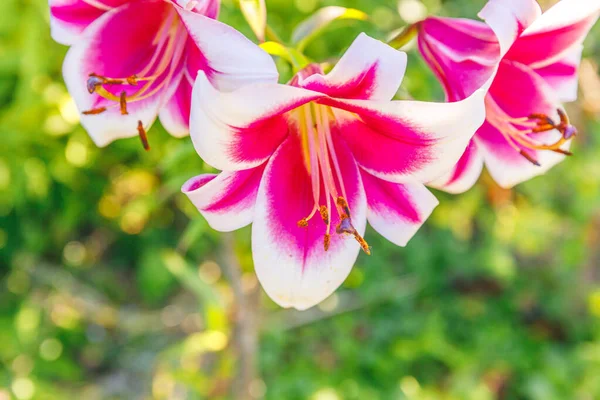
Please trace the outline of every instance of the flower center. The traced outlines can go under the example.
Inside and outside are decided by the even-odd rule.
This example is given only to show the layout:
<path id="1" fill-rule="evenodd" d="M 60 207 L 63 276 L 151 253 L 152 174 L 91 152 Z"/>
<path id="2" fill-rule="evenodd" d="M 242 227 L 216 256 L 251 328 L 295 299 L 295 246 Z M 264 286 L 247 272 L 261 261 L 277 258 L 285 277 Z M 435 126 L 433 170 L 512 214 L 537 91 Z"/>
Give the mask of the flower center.
<path id="1" fill-rule="evenodd" d="M 502 133 L 509 145 L 530 162 L 536 166 L 540 166 L 540 164 L 531 151 L 546 150 L 565 155 L 573 155 L 569 152 L 560 148 L 577 134 L 577 130 L 570 122 L 566 112 L 561 109 L 556 109 L 560 119 L 558 123 L 546 114 L 539 113 L 520 118 L 513 118 L 506 114 L 491 96 L 486 96 L 485 101 L 486 105 L 487 121 Z M 542 133 L 551 131 L 556 129 L 561 135 L 559 139 L 553 143 L 542 143 L 537 136 Z"/>
<path id="2" fill-rule="evenodd" d="M 145 100 L 155 95 L 168 86 L 176 72 L 183 56 L 186 43 L 186 31 L 174 7 L 173 8 L 157 31 L 152 42 L 154 52 L 147 63 L 138 66 L 138 72 L 126 77 L 113 77 L 96 74 L 95 72 L 90 73 L 86 83 L 89 94 L 96 94 L 112 103 L 88 110 L 83 112 L 84 115 L 91 115 L 100 114 L 111 108 L 119 108 L 121 115 L 128 115 L 128 104 Z M 140 120 L 138 124 L 138 130 L 145 148 L 149 150 L 143 125 Z"/>
<path id="3" fill-rule="evenodd" d="M 293 111 L 297 118 L 305 164 L 310 176 L 313 196 L 313 208 L 308 216 L 297 222 L 299 227 L 307 227 L 310 220 L 318 213 L 326 227 L 326 232 L 324 238 L 324 248 L 326 252 L 329 248 L 331 236 L 331 217 L 333 211 L 338 213 L 340 221 L 334 231 L 340 235 L 350 235 L 359 243 L 364 252 L 370 255 L 370 246 L 352 225 L 351 212 L 347 199 L 348 199 L 339 162 L 332 139 L 330 124 L 335 122 L 335 115 L 330 107 L 313 103 L 309 103 Z M 325 204 L 320 204 L 321 198 L 325 199 Z"/>

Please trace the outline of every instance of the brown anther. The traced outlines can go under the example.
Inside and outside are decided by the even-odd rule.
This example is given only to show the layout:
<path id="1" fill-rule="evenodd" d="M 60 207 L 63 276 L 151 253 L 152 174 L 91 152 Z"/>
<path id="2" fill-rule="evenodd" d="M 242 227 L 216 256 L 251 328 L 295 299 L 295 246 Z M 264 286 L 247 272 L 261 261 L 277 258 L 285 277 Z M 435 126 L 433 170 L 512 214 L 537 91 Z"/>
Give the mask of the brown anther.
<path id="1" fill-rule="evenodd" d="M 342 197 L 338 197 L 336 201 L 338 206 L 342 208 L 349 218 L 350 212 L 350 210 L 347 201 Z"/>
<path id="2" fill-rule="evenodd" d="M 106 107 L 99 107 L 101 108 L 90 109 L 92 110 L 87 110 L 82 112 L 83 115 L 95 115 L 100 114 L 106 111 Z"/>
<path id="3" fill-rule="evenodd" d="M 297 222 L 298 227 L 304 228 L 308 227 L 308 222 L 306 218 L 304 218 Z"/>
<path id="4" fill-rule="evenodd" d="M 127 76 L 126 80 L 129 85 L 136 86 L 138 83 L 138 77 L 136 75 L 132 75 L 128 77 Z"/>
<path id="5" fill-rule="evenodd" d="M 124 91 L 122 91 L 120 95 L 120 109 L 121 115 L 127 115 L 129 114 L 127 110 L 127 93 Z"/>
<path id="6" fill-rule="evenodd" d="M 371 255 L 371 251 L 370 247 L 364 238 L 361 236 L 355 231 L 354 236 L 357 241 L 358 242 L 362 249 L 367 255 Z"/>
<path id="7" fill-rule="evenodd" d="M 328 225 L 329 223 L 329 214 L 328 210 L 326 206 L 322 205 L 321 207 L 320 205 L 319 211 L 322 219 L 325 224 Z"/>
<path id="8" fill-rule="evenodd" d="M 519 153 L 530 162 L 538 167 L 542 165 L 531 155 L 525 151 L 524 150 L 520 150 Z"/>
<path id="9" fill-rule="evenodd" d="M 331 238 L 329 233 L 328 233 L 324 235 L 324 250 L 327 251 L 329 250 L 330 244 L 330 240 Z"/>
<path id="10" fill-rule="evenodd" d="M 570 125 L 570 122 L 568 116 L 565 111 L 561 110 L 563 109 L 558 108 L 557 111 L 558 114 L 562 125 Z"/>
<path id="11" fill-rule="evenodd" d="M 532 127 L 532 132 L 535 133 L 540 133 L 549 131 L 554 129 L 557 127 L 554 125 L 549 124 L 545 124 L 543 125 L 538 125 L 537 127 L 533 128 Z"/>
<path id="12" fill-rule="evenodd" d="M 146 132 L 143 125 L 142 121 L 138 121 L 138 125 L 137 128 L 140 139 L 145 150 L 149 152 L 150 148 L 148 141 Z"/>
<path id="13" fill-rule="evenodd" d="M 552 125 L 556 125 L 552 119 L 548 116 L 545 114 L 537 113 L 535 113 L 528 116 L 529 119 L 538 121 L 538 125 L 545 125 L 547 124 Z"/>

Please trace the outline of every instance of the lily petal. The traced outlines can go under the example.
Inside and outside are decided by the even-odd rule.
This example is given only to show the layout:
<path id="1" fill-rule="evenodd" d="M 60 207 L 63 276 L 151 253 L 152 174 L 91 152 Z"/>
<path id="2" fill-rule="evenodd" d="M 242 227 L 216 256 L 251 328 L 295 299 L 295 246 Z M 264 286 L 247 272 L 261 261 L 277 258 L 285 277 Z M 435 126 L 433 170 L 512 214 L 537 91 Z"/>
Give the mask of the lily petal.
<path id="1" fill-rule="evenodd" d="M 387 182 L 364 172 L 361 174 L 367 196 L 368 206 L 367 219 L 369 223 L 377 232 L 396 245 L 405 246 L 431 214 L 439 202 L 431 192 L 423 185 L 419 183 L 399 184 Z"/>
<path id="2" fill-rule="evenodd" d="M 478 15 L 494 30 L 500 44 L 502 57 L 509 51 L 513 44 L 522 33 L 535 21 L 541 16 L 541 9 L 538 3 L 534 0 L 490 0 Z"/>
<path id="3" fill-rule="evenodd" d="M 392 99 L 398 90 L 405 73 L 407 61 L 407 57 L 405 53 L 396 50 L 389 46 L 362 33 L 357 38 L 330 72 L 326 75 L 314 74 L 299 83 L 301 87 L 311 90 L 324 93 L 332 97 L 351 99 L 366 99 L 387 101 Z"/>
<path id="4" fill-rule="evenodd" d="M 207 220 L 210 226 L 217 231 L 226 232 L 233 231 L 248 225 L 252 222 L 256 197 L 265 166 L 265 165 L 248 170 L 233 172 L 223 172 L 217 175 L 211 174 L 200 175 L 190 179 L 182 187 L 182 192 L 187 195 L 190 200 Z"/>
<path id="5" fill-rule="evenodd" d="M 302 157 L 301 146 L 297 137 L 291 135 L 281 146 L 268 163 L 258 194 L 252 236 L 252 247 L 256 272 L 265 291 L 275 302 L 284 307 L 294 307 L 301 310 L 311 307 L 328 297 L 347 277 L 357 257 L 360 247 L 353 238 L 332 233 L 328 251 L 324 250 L 325 223 L 316 217 L 310 221 L 308 227 L 301 228 L 296 223 L 310 214 L 313 204 L 310 179 Z M 365 195 L 358 169 L 347 148 L 339 141 L 334 139 L 343 175 L 354 226 L 361 236 L 365 231 L 367 207 Z M 333 228 L 340 222 L 338 215 L 331 215 Z"/>
<path id="6" fill-rule="evenodd" d="M 58 42 L 65 45 L 71 45 L 78 41 L 83 30 L 103 14 L 126 3 L 131 0 L 98 0 L 93 2 L 81 0 L 49 0 L 51 32 L 53 39 Z"/>
<path id="7" fill-rule="evenodd" d="M 434 103 L 411 101 L 378 102 L 359 100 L 322 99 L 318 101 L 349 112 L 341 112 L 334 109 L 341 135 L 348 144 L 358 164 L 368 172 L 382 179 L 399 183 L 412 182 L 430 182 L 451 169 L 463 153 L 475 131 L 481 126 L 485 117 L 484 90 L 479 90 L 465 100 L 451 103 Z"/>
<path id="8" fill-rule="evenodd" d="M 211 18 L 181 8 L 177 8 L 183 22 L 187 28 L 189 34 L 195 43 L 206 62 L 205 71 L 212 84 L 220 90 L 230 91 L 250 83 L 263 82 L 277 83 L 278 77 L 278 71 L 272 58 L 263 50 L 233 28 Z"/>
<path id="9" fill-rule="evenodd" d="M 150 86 L 149 93 L 160 85 L 165 86 L 155 94 L 144 99 L 127 103 L 128 115 L 121 115 L 117 102 L 107 100 L 96 94 L 89 94 L 86 83 L 90 74 L 95 73 L 106 76 L 124 78 L 137 74 L 144 64 L 149 63 L 157 47 L 152 43 L 160 27 L 173 9 L 172 4 L 160 2 L 133 2 L 107 12 L 97 19 L 85 30 L 80 41 L 73 45 L 67 54 L 63 67 L 63 74 L 68 90 L 81 112 L 108 106 L 106 111 L 99 115 L 81 115 L 81 122 L 97 145 L 102 147 L 116 139 L 136 136 L 139 120 L 147 130 L 156 117 L 161 104 L 172 95 L 183 72 L 180 67 L 165 70 Z M 136 86 L 114 85 L 114 92 L 118 93 L 122 90 L 129 94 L 136 92 L 143 83 Z"/>
<path id="10" fill-rule="evenodd" d="M 500 58 L 500 46 L 494 33 L 485 23 L 464 19 L 442 18 L 431 17 L 421 22 L 418 40 L 419 50 L 444 87 L 448 101 L 457 101 L 465 98 L 484 85 L 493 74 Z"/>
<path id="11" fill-rule="evenodd" d="M 266 161 L 283 141 L 288 133 L 288 121 L 283 114 L 324 95 L 296 87 L 285 85 L 262 83 L 245 86 L 231 92 L 220 92 L 212 86 L 203 72 L 199 72 L 193 91 L 192 100 L 192 113 L 190 123 L 191 138 L 198 153 L 208 164 L 222 170 L 239 170 L 253 168 Z"/>
<path id="12" fill-rule="evenodd" d="M 460 159 L 451 171 L 432 182 L 429 182 L 427 185 L 434 188 L 442 190 L 448 193 L 457 194 L 465 192 L 473 187 L 481 174 L 484 164 L 483 157 L 476 144 L 475 139 L 472 139 L 469 145 Z"/>
<path id="13" fill-rule="evenodd" d="M 521 62 L 536 68 L 547 66 L 580 48 L 585 38 L 600 14 L 600 0 L 562 0 L 546 12 L 524 31 L 522 35 L 515 43 L 506 56 L 507 58 Z"/>
<path id="14" fill-rule="evenodd" d="M 571 50 L 571 53 L 566 55 L 565 57 L 546 66 L 535 67 L 534 71 L 543 78 L 556 94 L 560 102 L 571 102 L 576 100 L 578 95 L 578 71 L 582 56 L 583 45 Z"/>

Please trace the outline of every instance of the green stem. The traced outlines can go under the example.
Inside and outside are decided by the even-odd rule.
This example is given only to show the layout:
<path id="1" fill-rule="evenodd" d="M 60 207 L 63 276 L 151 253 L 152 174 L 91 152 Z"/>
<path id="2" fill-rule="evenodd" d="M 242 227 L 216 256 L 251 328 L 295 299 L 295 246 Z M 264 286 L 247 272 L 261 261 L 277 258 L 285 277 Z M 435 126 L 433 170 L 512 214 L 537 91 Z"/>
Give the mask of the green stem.
<path id="1" fill-rule="evenodd" d="M 420 22 L 418 22 L 404 28 L 400 33 L 388 41 L 388 44 L 392 47 L 396 49 L 400 49 L 406 45 L 411 41 L 418 35 Z"/>

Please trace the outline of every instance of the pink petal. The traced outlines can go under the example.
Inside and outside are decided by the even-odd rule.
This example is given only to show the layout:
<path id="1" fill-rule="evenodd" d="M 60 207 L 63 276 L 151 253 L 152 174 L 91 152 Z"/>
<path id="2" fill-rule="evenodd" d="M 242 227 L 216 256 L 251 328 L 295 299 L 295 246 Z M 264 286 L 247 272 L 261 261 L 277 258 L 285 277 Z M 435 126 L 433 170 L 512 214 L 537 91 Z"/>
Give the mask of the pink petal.
<path id="1" fill-rule="evenodd" d="M 152 124 L 162 103 L 174 93 L 183 71 L 179 63 L 174 59 L 172 68 L 168 68 L 154 81 L 150 85 L 147 93 L 157 92 L 144 100 L 127 102 L 128 115 L 121 115 L 118 102 L 106 100 L 98 95 L 88 93 L 86 82 L 91 73 L 114 78 L 126 78 L 139 73 L 151 60 L 157 49 L 153 42 L 161 26 L 173 11 L 173 6 L 165 2 L 134 2 L 105 13 L 87 28 L 80 39 L 69 51 L 64 62 L 63 71 L 65 82 L 78 107 L 81 112 L 102 107 L 109 107 L 104 113 L 97 115 L 81 115 L 81 122 L 97 145 L 103 147 L 115 139 L 136 136 L 138 121 L 141 121 L 146 129 Z M 124 91 L 130 95 L 141 89 L 145 84 L 141 81 L 137 86 L 121 85 L 113 85 L 110 89 L 113 94 L 117 95 Z M 152 69 L 149 74 L 155 73 Z M 183 28 L 181 32 L 185 35 Z"/>
<path id="2" fill-rule="evenodd" d="M 458 162 L 451 171 L 432 182 L 428 182 L 428 186 L 442 190 L 453 194 L 464 193 L 473 187 L 481 174 L 483 167 L 483 157 L 474 140 L 471 140 L 470 144 Z"/>
<path id="3" fill-rule="evenodd" d="M 359 100 L 320 99 L 320 103 L 327 104 L 350 112 L 335 111 L 340 134 L 348 144 L 358 164 L 368 172 L 382 179 L 401 183 L 417 181 L 423 183 L 432 181 L 452 168 L 464 151 L 474 133 L 484 120 L 485 110 L 483 101 L 484 91 L 480 90 L 463 101 L 451 103 L 433 103 L 410 101 L 379 102 Z"/>
<path id="4" fill-rule="evenodd" d="M 505 57 L 537 68 L 548 66 L 579 49 L 588 33 L 597 20 L 600 13 L 600 0 L 562 0 L 545 13 L 523 32 L 522 36 L 516 41 Z"/>
<path id="5" fill-rule="evenodd" d="M 556 94 L 560 102 L 571 102 L 577 100 L 578 90 L 578 71 L 582 53 L 583 47 L 573 48 L 571 54 L 567 54 L 563 59 L 554 62 L 546 66 L 535 68 L 534 71 L 543 78 Z"/>
<path id="6" fill-rule="evenodd" d="M 277 83 L 278 77 L 277 69 L 271 57 L 234 28 L 215 20 L 193 12 L 177 8 L 183 22 L 186 26 L 190 36 L 195 43 L 204 59 L 205 66 L 203 69 L 213 85 L 220 90 L 230 91 L 250 83 L 263 82 Z M 194 74 L 191 79 L 196 79 Z"/>
<path id="7" fill-rule="evenodd" d="M 309 77 L 300 83 L 301 87 L 323 93 L 333 97 L 355 99 L 391 100 L 398 89 L 405 73 L 407 58 L 405 53 L 396 50 L 389 46 L 362 33 L 357 38 L 334 67 L 329 74 L 325 75 L 316 74 Z"/>
<path id="8" fill-rule="evenodd" d="M 309 215 L 313 206 L 310 177 L 305 166 L 299 141 L 296 136 L 290 136 L 277 151 L 267 166 L 258 194 L 252 234 L 252 247 L 256 272 L 265 291 L 275 302 L 284 307 L 294 307 L 302 310 L 313 306 L 328 297 L 347 277 L 361 248 L 353 238 L 332 233 L 329 250 L 325 252 L 323 241 L 326 226 L 318 215 L 309 221 L 309 227 L 299 228 L 297 222 Z M 366 199 L 357 167 L 348 149 L 334 137 L 342 171 L 353 223 L 359 233 L 363 235 L 366 225 Z M 340 220 L 337 212 L 331 213 L 333 231 Z M 320 201 L 325 205 L 325 198 Z"/>
<path id="9" fill-rule="evenodd" d="M 207 163 L 221 170 L 236 170 L 253 168 L 265 162 L 288 135 L 288 121 L 284 114 L 323 95 L 293 86 L 263 83 L 244 86 L 232 92 L 220 92 L 212 86 L 203 72 L 199 72 L 193 91 L 190 127 L 191 136 L 197 152 Z"/>
<path id="10" fill-rule="evenodd" d="M 233 172 L 223 172 L 218 175 L 210 174 L 201 175 L 190 179 L 182 186 L 182 192 L 187 195 L 190 200 L 207 220 L 210 226 L 217 231 L 226 232 L 241 228 L 250 224 L 253 219 L 256 197 L 265 166 L 265 165 L 248 170 Z"/>
<path id="11" fill-rule="evenodd" d="M 554 119 L 558 120 L 556 109 L 558 103 L 550 88 L 541 77 L 532 71 L 529 67 L 509 61 L 503 61 L 489 94 L 506 115 L 515 118 L 523 117 L 535 113 L 542 113 L 550 116 Z M 548 151 L 535 151 L 518 146 L 519 149 L 524 149 L 539 162 L 541 166 L 534 165 L 518 153 L 517 149 L 513 148 L 498 129 L 486 122 L 477 133 L 476 138 L 477 147 L 483 154 L 486 166 L 495 181 L 503 187 L 509 188 L 519 183 L 546 172 L 559 162 L 566 156 Z M 554 143 L 560 138 L 561 134 L 555 130 L 544 134 L 531 134 L 541 143 Z M 514 88 L 520 88 L 517 96 L 514 92 Z"/>
<path id="12" fill-rule="evenodd" d="M 541 9 L 538 3 L 534 0 L 490 0 L 478 15 L 494 30 L 500 44 L 502 57 L 507 53 L 513 44 L 517 39 L 541 14 Z"/>
<path id="13" fill-rule="evenodd" d="M 418 44 L 421 53 L 444 87 L 448 101 L 455 101 L 464 99 L 483 86 L 493 74 L 500 59 L 500 48 L 494 32 L 484 23 L 463 19 L 441 18 L 429 18 L 421 22 Z"/>
<path id="14" fill-rule="evenodd" d="M 51 29 L 53 39 L 62 44 L 71 45 L 78 41 L 82 31 L 95 20 L 105 13 L 130 1 L 131 0 L 97 0 L 94 2 L 90 2 L 82 0 L 49 0 Z"/>
<path id="15" fill-rule="evenodd" d="M 368 204 L 367 218 L 369 223 L 377 232 L 396 245 L 405 246 L 431 214 L 439 202 L 425 186 L 418 183 L 398 184 L 385 181 L 364 172 L 361 174 L 364 185 Z"/>

